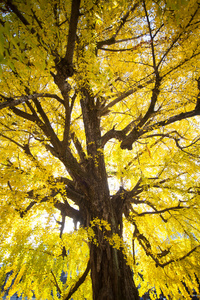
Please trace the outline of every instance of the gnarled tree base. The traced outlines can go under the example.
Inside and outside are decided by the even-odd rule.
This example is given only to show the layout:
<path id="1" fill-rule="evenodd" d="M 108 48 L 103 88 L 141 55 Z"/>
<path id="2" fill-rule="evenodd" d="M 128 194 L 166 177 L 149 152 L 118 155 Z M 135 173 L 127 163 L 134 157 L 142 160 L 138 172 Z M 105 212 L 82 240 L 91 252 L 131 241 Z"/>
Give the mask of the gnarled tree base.
<path id="1" fill-rule="evenodd" d="M 138 291 L 133 280 L 133 274 L 124 257 L 122 252 L 110 246 L 108 242 L 98 246 L 91 244 L 90 249 L 91 271 L 91 275 L 93 291 L 93 300 L 139 300 Z"/>

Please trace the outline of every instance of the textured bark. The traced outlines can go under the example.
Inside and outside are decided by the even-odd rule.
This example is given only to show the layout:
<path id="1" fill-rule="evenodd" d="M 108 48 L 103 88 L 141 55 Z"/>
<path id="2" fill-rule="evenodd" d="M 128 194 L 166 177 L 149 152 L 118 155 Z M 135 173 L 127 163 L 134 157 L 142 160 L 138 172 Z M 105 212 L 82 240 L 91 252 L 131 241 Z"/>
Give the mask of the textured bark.
<path id="1" fill-rule="evenodd" d="M 123 200 L 119 193 L 115 198 L 110 196 L 105 165 L 104 156 L 101 150 L 101 140 L 100 121 L 98 115 L 98 110 L 91 91 L 87 88 L 83 88 L 82 93 L 81 106 L 82 110 L 87 146 L 87 152 L 90 157 L 88 160 L 87 169 L 87 178 L 89 183 L 87 193 L 88 202 L 90 203 L 87 213 L 87 227 L 90 221 L 96 218 L 107 221 L 111 227 L 111 231 L 107 231 L 104 227 L 101 231 L 98 227 L 98 225 L 94 228 L 96 243 L 92 241 L 90 245 L 90 253 L 91 275 L 93 294 L 93 300 L 138 300 L 139 298 L 137 289 L 134 284 L 132 271 L 127 264 L 121 250 L 118 250 L 111 246 L 105 237 L 110 237 L 114 234 L 118 234 L 122 238 L 122 222 Z"/>
<path id="2" fill-rule="evenodd" d="M 138 291 L 134 283 L 133 278 L 133 272 L 127 264 L 125 257 L 121 250 L 117 250 L 106 241 L 103 236 L 105 234 L 101 231 L 97 229 L 97 242 L 100 244 L 97 246 L 93 243 L 91 243 L 90 248 L 91 275 L 92 282 L 93 296 L 93 300 L 138 300 L 139 298 Z"/>

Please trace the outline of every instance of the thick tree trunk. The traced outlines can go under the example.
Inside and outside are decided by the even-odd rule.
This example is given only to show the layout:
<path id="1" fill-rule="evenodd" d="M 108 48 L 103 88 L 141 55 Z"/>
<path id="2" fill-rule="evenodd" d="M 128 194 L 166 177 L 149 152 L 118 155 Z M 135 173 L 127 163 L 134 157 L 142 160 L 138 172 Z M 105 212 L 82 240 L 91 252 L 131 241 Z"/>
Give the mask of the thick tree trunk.
<path id="1" fill-rule="evenodd" d="M 101 245 L 96 246 L 93 242 L 90 246 L 91 273 L 93 293 L 93 300 L 138 300 L 139 298 L 138 291 L 134 283 L 133 278 L 133 274 L 130 268 L 127 264 L 123 254 L 121 251 L 116 249 L 109 245 L 109 243 L 101 241 Z"/>
<path id="2" fill-rule="evenodd" d="M 122 252 L 122 248 L 116 249 L 108 240 L 110 237 L 112 241 L 113 234 L 118 234 L 122 239 L 122 229 L 120 226 L 119 215 L 116 214 L 116 209 L 114 212 L 114 207 L 110 201 L 110 206 L 106 200 L 105 206 L 107 207 L 107 211 L 106 218 L 103 213 L 104 209 L 102 209 L 102 215 L 98 214 L 98 219 L 102 220 L 106 220 L 111 226 L 111 230 L 106 231 L 106 228 L 100 228 L 97 224 L 96 227 L 92 227 L 95 233 L 95 240 L 90 243 L 90 257 L 91 275 L 93 294 L 93 300 L 138 300 L 139 298 L 138 290 L 134 282 L 133 277 L 133 273 L 131 269 L 127 263 L 126 258 Z M 120 211 L 120 218 L 122 217 L 122 213 Z"/>
<path id="3" fill-rule="evenodd" d="M 111 197 L 108 185 L 104 156 L 104 152 L 102 146 L 99 112 L 98 107 L 99 102 L 95 98 L 89 86 L 86 85 L 82 90 L 82 94 L 81 105 L 86 138 L 87 150 L 88 157 L 86 166 L 87 174 L 87 188 L 86 195 L 88 204 L 85 212 L 81 215 L 86 215 L 86 224 L 90 227 L 90 221 L 95 219 L 107 221 L 111 227 L 111 231 L 106 231 L 106 229 L 98 228 L 98 224 L 94 227 L 96 243 L 91 241 L 90 248 L 90 256 L 91 274 L 93 293 L 93 300 L 139 300 L 138 292 L 133 280 L 133 275 L 121 251 L 116 249 L 108 243 L 105 237 L 111 236 L 117 233 L 122 238 L 122 224 L 123 198 L 120 191 L 115 197 Z"/>

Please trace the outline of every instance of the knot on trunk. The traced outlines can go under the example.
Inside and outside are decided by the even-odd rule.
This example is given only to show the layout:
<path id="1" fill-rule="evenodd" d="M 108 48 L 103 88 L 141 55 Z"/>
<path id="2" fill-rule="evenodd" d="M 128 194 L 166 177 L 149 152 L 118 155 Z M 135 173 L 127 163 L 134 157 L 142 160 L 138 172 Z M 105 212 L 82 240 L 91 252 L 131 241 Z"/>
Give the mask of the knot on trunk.
<path id="1" fill-rule="evenodd" d="M 56 67 L 58 73 L 57 73 L 58 75 L 63 77 L 63 79 L 66 79 L 73 76 L 74 72 L 74 69 L 72 64 L 68 64 L 63 58 Z"/>
<path id="2" fill-rule="evenodd" d="M 55 63 L 55 68 L 57 72 L 57 74 L 52 77 L 54 77 L 54 81 L 59 87 L 60 82 L 62 81 L 62 82 L 66 80 L 68 78 L 73 76 L 74 72 L 73 64 L 68 62 L 66 59 L 67 58 L 62 58 L 62 59 L 58 61 L 56 58 Z"/>

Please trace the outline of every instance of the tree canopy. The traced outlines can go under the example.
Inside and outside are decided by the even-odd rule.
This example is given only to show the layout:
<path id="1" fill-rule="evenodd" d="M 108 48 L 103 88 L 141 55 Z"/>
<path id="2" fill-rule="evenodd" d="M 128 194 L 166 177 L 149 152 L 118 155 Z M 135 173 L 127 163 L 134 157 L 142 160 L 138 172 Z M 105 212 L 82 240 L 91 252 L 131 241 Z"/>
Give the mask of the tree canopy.
<path id="1" fill-rule="evenodd" d="M 95 0 L 6 0 L 0 2 L 0 60 L 1 64 L 0 95 L 0 224 L 1 228 L 0 241 L 0 281 L 3 288 L 2 295 L 9 289 L 8 297 L 16 292 L 31 299 L 33 293 L 37 299 L 68 299 L 135 300 L 150 289 L 152 299 L 162 292 L 171 299 L 189 299 L 193 288 L 197 290 L 200 273 L 200 117 L 200 3 L 194 0 L 172 2 L 168 1 Z M 61 281 L 63 271 L 66 275 L 66 284 Z M 74 224 L 74 229 L 68 229 L 70 219 Z"/>

